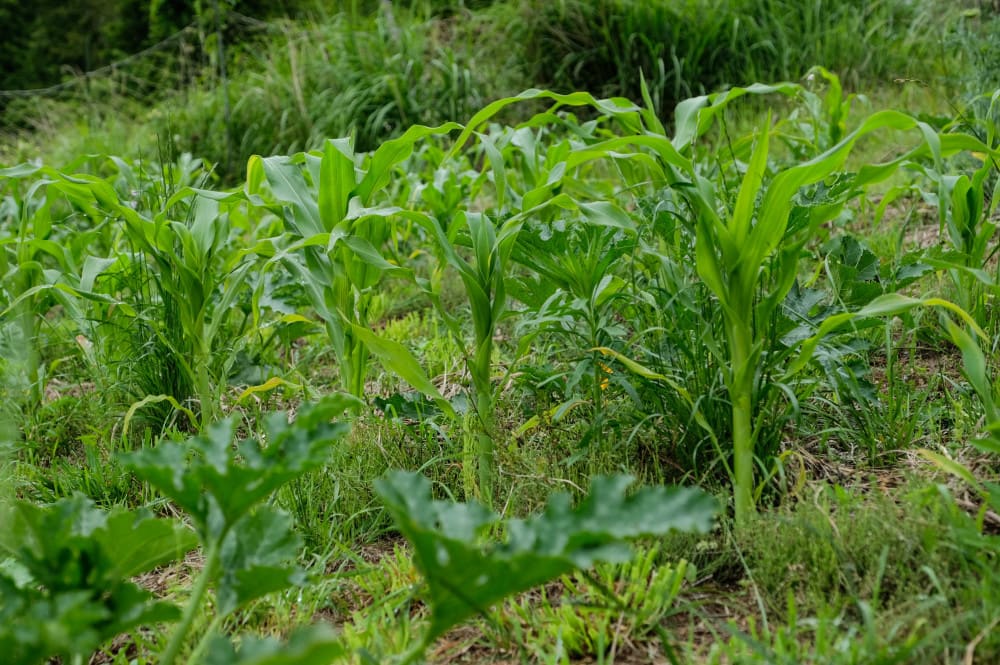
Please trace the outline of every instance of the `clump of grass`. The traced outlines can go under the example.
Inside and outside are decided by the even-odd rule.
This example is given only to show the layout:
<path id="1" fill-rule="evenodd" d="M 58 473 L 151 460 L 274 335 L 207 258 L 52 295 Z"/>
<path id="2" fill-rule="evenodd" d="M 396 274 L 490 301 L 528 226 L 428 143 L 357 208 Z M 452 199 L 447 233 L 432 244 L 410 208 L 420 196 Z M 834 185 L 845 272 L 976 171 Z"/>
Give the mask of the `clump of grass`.
<path id="1" fill-rule="evenodd" d="M 326 137 L 353 135 L 356 150 L 367 151 L 413 124 L 431 125 L 469 116 L 485 100 L 486 71 L 475 60 L 471 48 L 449 42 L 448 19 L 433 18 L 423 23 L 404 13 L 397 17 L 387 3 L 371 18 L 335 14 L 323 22 L 282 24 L 280 35 L 265 49 L 241 62 L 242 71 L 230 80 L 232 110 L 228 128 L 225 124 L 222 100 L 216 89 L 204 89 L 183 96 L 153 119 L 153 126 L 164 134 L 167 121 L 178 130 L 172 136 L 179 149 L 202 155 L 221 165 L 226 151 L 225 142 L 227 131 L 233 143 L 232 173 L 222 173 L 228 180 L 240 175 L 246 158 L 253 154 L 286 154 L 318 147 Z"/>
<path id="2" fill-rule="evenodd" d="M 951 589 L 935 588 L 944 580 L 961 578 L 963 564 L 960 556 L 949 542 L 949 519 L 942 503 L 922 497 L 918 490 L 898 496 L 864 495 L 838 487 L 819 486 L 810 496 L 791 506 L 760 516 L 749 528 L 736 531 L 736 539 L 745 559 L 749 579 L 761 595 L 768 609 L 782 613 L 790 596 L 794 597 L 796 607 L 803 613 L 816 613 L 827 607 L 842 609 L 862 601 L 877 607 L 904 606 L 919 598 Z"/>
<path id="3" fill-rule="evenodd" d="M 817 63 L 839 74 L 849 86 L 864 81 L 885 81 L 888 77 L 929 79 L 936 76 L 940 14 L 948 8 L 944 2 L 889 0 L 883 2 L 824 0 L 803 3 L 796 0 L 686 0 L 682 2 L 646 2 L 638 0 L 570 0 L 558 3 L 536 0 L 523 3 L 519 18 L 528 37 L 523 58 L 535 83 L 558 89 L 588 89 L 606 96 L 622 95 L 639 100 L 639 70 L 643 71 L 661 115 L 683 98 L 722 87 L 764 80 L 797 80 Z"/>

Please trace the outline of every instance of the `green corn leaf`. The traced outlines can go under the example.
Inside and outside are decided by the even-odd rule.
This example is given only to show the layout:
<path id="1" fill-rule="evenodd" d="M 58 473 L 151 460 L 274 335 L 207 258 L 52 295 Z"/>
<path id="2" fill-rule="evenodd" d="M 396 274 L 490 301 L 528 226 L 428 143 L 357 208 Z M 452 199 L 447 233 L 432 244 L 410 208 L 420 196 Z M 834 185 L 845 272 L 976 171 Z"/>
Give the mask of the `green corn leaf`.
<path id="1" fill-rule="evenodd" d="M 417 474 L 395 471 L 377 482 L 375 487 L 401 532 L 413 544 L 415 563 L 427 582 L 431 621 L 426 641 L 436 638 L 455 625 L 476 614 L 484 614 L 499 600 L 556 578 L 575 569 L 588 567 L 597 561 L 625 561 L 632 553 L 624 540 L 644 535 L 660 535 L 672 530 L 704 532 L 710 529 L 717 509 L 715 499 L 695 488 L 644 488 L 626 498 L 625 491 L 632 481 L 630 477 L 594 478 L 589 495 L 574 509 L 567 495 L 554 495 L 544 512 L 526 520 L 507 521 L 508 542 L 483 549 L 480 539 L 498 517 L 478 504 L 459 504 L 431 499 L 431 482 Z"/>
<path id="2" fill-rule="evenodd" d="M 79 291 L 84 292 L 93 292 L 97 278 L 109 268 L 120 261 L 119 257 L 104 258 L 88 255 L 84 261 L 79 284 Z"/>
<path id="3" fill-rule="evenodd" d="M 319 210 L 324 230 L 330 231 L 343 220 L 347 213 L 350 199 L 356 184 L 356 173 L 352 147 L 349 139 L 330 139 L 325 142 L 321 166 L 318 199 Z"/>
<path id="4" fill-rule="evenodd" d="M 672 143 L 678 150 L 682 150 L 707 131 L 718 114 L 725 109 L 728 104 L 738 98 L 750 94 L 771 94 L 778 93 L 786 95 L 797 94 L 801 89 L 800 85 L 789 83 L 780 83 L 772 85 L 766 85 L 757 83 L 744 88 L 734 87 L 724 92 L 691 98 L 678 103 L 674 110 L 675 133 Z"/>
<path id="5" fill-rule="evenodd" d="M 250 160 L 255 171 L 260 170 L 268 183 L 275 201 L 292 209 L 293 215 L 289 222 L 300 236 L 308 237 L 325 231 L 317 199 L 305 181 L 300 165 L 293 162 L 287 157 L 277 157 L 259 158 L 255 157 Z M 260 174 L 254 173 L 252 179 L 255 184 L 262 180 Z M 256 194 L 256 190 L 249 190 L 251 194 Z"/>
<path id="6" fill-rule="evenodd" d="M 485 123 L 506 107 L 520 102 L 541 99 L 549 99 L 560 105 L 573 106 L 590 106 L 602 113 L 614 117 L 636 115 L 640 109 L 626 99 L 597 99 L 588 93 L 580 92 L 561 94 L 533 88 L 514 96 L 497 100 L 489 104 L 473 116 L 454 143 L 453 147 L 445 157 L 446 160 L 451 158 L 464 146 L 471 136 Z"/>
<path id="7" fill-rule="evenodd" d="M 987 339 L 986 334 L 966 311 L 953 303 L 939 298 L 915 298 L 893 293 L 877 297 L 864 307 L 854 312 L 847 312 L 829 316 L 822 322 L 813 336 L 803 341 L 797 356 L 787 369 L 787 375 L 791 376 L 805 367 L 823 338 L 838 329 L 854 321 L 867 318 L 899 315 L 918 307 L 937 307 L 952 312 L 964 321 L 980 337 Z"/>
<path id="8" fill-rule="evenodd" d="M 589 222 L 596 225 L 609 227 L 629 231 L 635 231 L 636 225 L 626 211 L 608 200 L 589 203 L 581 201 L 579 208 Z"/>
<path id="9" fill-rule="evenodd" d="M 925 449 L 919 449 L 919 454 L 942 470 L 962 480 L 975 490 L 981 495 L 987 495 L 986 491 L 982 483 L 972 475 L 968 468 L 960 463 L 937 452 Z"/>
<path id="10" fill-rule="evenodd" d="M 434 399 L 436 404 L 451 418 L 457 417 L 451 405 L 441 394 L 433 383 L 427 376 L 414 356 L 406 347 L 399 343 L 379 336 L 370 330 L 359 326 L 353 325 L 351 329 L 355 335 L 359 337 L 370 351 L 379 359 L 385 369 L 397 375 L 417 390 Z"/>
<path id="11" fill-rule="evenodd" d="M 373 194 L 383 188 L 391 181 L 394 167 L 412 154 L 415 144 L 428 136 L 446 134 L 463 128 L 458 123 L 451 122 L 435 127 L 416 125 L 409 127 L 403 135 L 383 142 L 374 152 L 368 165 L 368 171 L 358 186 L 357 193 L 364 205 L 370 205 Z"/>
<path id="12" fill-rule="evenodd" d="M 763 179 L 766 174 L 769 142 L 770 138 L 769 133 L 771 119 L 769 113 L 761 128 L 751 159 L 743 176 L 741 184 L 733 210 L 728 230 L 731 234 L 734 242 L 741 246 L 745 243 L 750 233 L 758 194 L 763 186 Z"/>
<path id="13" fill-rule="evenodd" d="M 490 136 L 482 133 L 475 133 L 490 163 L 496 194 L 496 209 L 502 212 L 506 212 L 506 199 L 508 194 L 507 173 L 504 157 Z"/>
<path id="14" fill-rule="evenodd" d="M 966 330 L 957 325 L 948 317 L 944 317 L 944 323 L 947 331 L 952 341 L 961 351 L 966 376 L 976 393 L 985 408 L 987 419 L 987 427 L 994 430 L 1000 423 L 1000 413 L 994 399 L 994 388 L 989 378 L 987 361 L 978 343 Z"/>

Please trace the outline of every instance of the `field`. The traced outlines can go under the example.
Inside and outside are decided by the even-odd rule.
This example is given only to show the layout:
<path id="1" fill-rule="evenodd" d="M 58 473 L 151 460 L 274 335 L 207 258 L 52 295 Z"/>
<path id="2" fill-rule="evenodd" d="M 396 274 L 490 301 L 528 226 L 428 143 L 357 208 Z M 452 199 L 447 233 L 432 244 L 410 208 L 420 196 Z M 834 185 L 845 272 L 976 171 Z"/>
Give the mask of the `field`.
<path id="1" fill-rule="evenodd" d="M 111 78 L 85 77 L 86 97 L 0 93 L 4 144 L 0 151 L 0 648 L 3 663 L 129 664 L 526 663 L 996 663 L 1000 658 L 1000 265 L 996 254 L 1000 174 L 1000 15 L 986 3 L 747 0 L 720 3 L 532 2 L 364 2 L 268 22 L 238 16 L 257 33 L 229 32 L 220 9 L 195 4 L 207 60 L 178 90 L 125 91 Z"/>

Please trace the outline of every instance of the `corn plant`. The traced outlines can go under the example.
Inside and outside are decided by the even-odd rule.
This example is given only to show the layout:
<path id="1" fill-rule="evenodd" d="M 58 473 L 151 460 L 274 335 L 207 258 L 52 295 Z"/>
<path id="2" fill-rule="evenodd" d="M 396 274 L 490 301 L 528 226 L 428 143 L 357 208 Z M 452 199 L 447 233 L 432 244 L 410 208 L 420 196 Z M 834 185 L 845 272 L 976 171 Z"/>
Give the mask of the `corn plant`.
<path id="1" fill-rule="evenodd" d="M 789 292 L 797 275 L 801 250 L 822 222 L 832 219 L 853 189 L 887 177 L 903 160 L 866 167 L 842 183 L 842 193 L 819 206 L 812 206 L 790 227 L 790 216 L 796 205 L 796 194 L 802 187 L 821 181 L 840 169 L 855 142 L 865 134 L 882 128 L 907 129 L 917 127 L 918 122 L 902 114 L 884 111 L 868 118 L 862 126 L 816 158 L 768 176 L 769 121 L 761 128 L 755 148 L 732 208 L 722 218 L 710 197 L 698 200 L 698 225 L 696 255 L 698 273 L 718 300 L 724 315 L 729 365 L 727 384 L 732 405 L 734 497 L 737 523 L 745 524 L 753 510 L 753 450 L 757 434 L 753 413 L 754 386 L 763 341 L 758 322 L 767 321 Z"/>
<path id="2" fill-rule="evenodd" d="M 376 197 L 392 183 L 395 168 L 412 153 L 414 143 L 428 135 L 446 133 L 458 125 L 447 125 L 437 128 L 413 127 L 401 137 L 385 142 L 366 159 L 362 169 L 348 139 L 327 140 L 322 153 L 304 153 L 291 157 L 250 158 L 246 190 L 253 203 L 282 216 L 287 234 L 259 252 L 270 254 L 270 264 L 280 263 L 300 279 L 316 311 L 325 324 L 335 354 L 344 389 L 354 396 L 363 397 L 369 369 L 369 346 L 366 342 L 372 322 L 378 317 L 381 299 L 376 287 L 385 275 L 407 276 L 409 271 L 388 261 L 383 255 L 384 247 L 393 235 L 394 217 L 401 209 L 388 205 L 377 205 Z"/>
<path id="3" fill-rule="evenodd" d="M 110 247 L 111 257 L 89 256 L 81 261 L 71 261 L 46 238 L 47 230 L 41 229 L 27 246 L 40 246 L 59 258 L 62 270 L 52 273 L 45 283 L 36 284 L 16 296 L 8 311 L 44 291 L 58 297 L 79 323 L 88 320 L 67 297 L 105 303 L 130 318 L 137 319 L 148 325 L 159 345 L 175 361 L 200 402 L 201 426 L 213 421 L 219 409 L 214 392 L 226 367 L 226 354 L 217 354 L 217 339 L 254 263 L 250 252 L 236 250 L 230 243 L 231 219 L 240 217 L 241 193 L 221 193 L 164 181 L 161 188 L 149 193 L 148 178 L 121 160 L 111 160 L 117 176 L 133 187 L 134 199 L 119 191 L 111 181 L 88 174 L 69 176 L 48 168 L 33 168 L 39 177 L 33 189 L 45 185 L 66 198 L 92 220 L 121 220 L 125 245 Z M 138 266 L 155 284 L 154 293 L 127 303 L 128 294 L 102 294 L 96 280 L 106 271 L 122 270 L 122 266 Z M 154 303 L 164 311 L 157 321 L 146 308 Z M 179 407 L 190 393 L 166 395 Z M 142 404 L 165 396 L 141 395 Z M 29 270 L 33 264 L 28 260 L 22 270 Z"/>
<path id="4" fill-rule="evenodd" d="M 952 281 L 958 303 L 981 325 L 986 325 L 988 313 L 987 303 L 988 295 L 997 293 L 999 287 L 996 275 L 990 275 L 985 268 L 997 249 L 993 243 L 997 225 L 993 218 L 998 203 L 997 196 L 1000 192 L 1000 181 L 995 181 L 990 192 L 989 180 L 994 171 L 993 158 L 981 153 L 985 163 L 971 175 L 946 173 L 942 166 L 925 170 L 937 184 L 937 197 L 941 227 L 948 239 L 951 251 L 939 257 L 928 257 L 927 262 L 937 268 L 946 270 Z"/>
<path id="5" fill-rule="evenodd" d="M 80 326 L 86 326 L 84 319 L 74 308 L 65 289 L 75 276 L 93 271 L 100 263 L 87 254 L 104 224 L 83 186 L 52 169 L 29 165 L 0 169 L 0 186 L 4 194 L 0 204 L 0 325 L 13 327 L 21 345 L 33 351 L 24 357 L 20 373 L 25 381 L 27 403 L 40 402 L 44 370 L 39 364 L 37 351 L 38 318 L 56 303 L 65 305 Z"/>
<path id="6" fill-rule="evenodd" d="M 763 360 L 764 324 L 781 305 L 796 280 L 802 250 L 822 223 L 833 218 L 852 195 L 865 186 L 884 179 L 906 162 L 929 155 L 938 158 L 966 149 L 990 150 L 968 135 L 937 134 L 929 126 L 899 112 L 885 111 L 872 115 L 837 143 L 808 161 L 771 173 L 768 157 L 771 130 L 769 117 L 758 133 L 733 203 L 722 201 L 717 186 L 687 154 L 728 104 L 745 94 L 796 93 L 797 86 L 784 84 L 776 86 L 756 85 L 680 102 L 675 112 L 676 126 L 673 138 L 667 138 L 649 103 L 631 126 L 633 133 L 577 148 L 566 157 L 568 170 L 590 161 L 617 157 L 625 146 L 641 146 L 652 149 L 656 162 L 637 152 L 622 158 L 634 160 L 650 172 L 653 184 L 675 188 L 686 201 L 696 229 L 695 262 L 698 274 L 717 301 L 724 323 L 726 382 L 730 400 L 733 449 L 732 479 L 737 523 L 745 524 L 754 510 L 754 447 L 759 431 L 754 412 L 755 387 Z M 922 142 L 906 154 L 886 163 L 867 165 L 855 173 L 840 174 L 835 186 L 818 199 L 799 196 L 800 189 L 823 181 L 840 170 L 858 139 L 879 129 L 919 129 Z M 804 345 L 792 367 L 800 369 L 816 345 Z"/>
<path id="7" fill-rule="evenodd" d="M 491 506 L 493 494 L 496 440 L 495 413 L 498 387 L 494 386 L 493 365 L 494 341 L 500 322 L 512 314 L 508 301 L 507 282 L 514 264 L 512 257 L 521 229 L 532 220 L 563 212 L 601 221 L 608 225 L 628 226 L 629 220 L 624 211 L 611 202 L 579 202 L 567 194 L 559 191 L 566 169 L 567 144 L 543 160 L 539 160 L 525 134 L 496 136 L 472 131 L 493 114 L 519 98 L 497 101 L 472 119 L 455 145 L 460 147 L 465 138 L 474 134 L 481 144 L 485 158 L 483 168 L 493 183 L 496 200 L 493 209 L 485 212 L 459 211 L 448 220 L 424 215 L 412 218 L 427 230 L 439 259 L 436 275 L 422 284 L 451 332 L 460 343 L 464 339 L 459 321 L 442 303 L 439 293 L 442 272 L 447 266 L 459 274 L 469 304 L 473 331 L 465 353 L 466 366 L 471 376 L 474 410 L 464 424 L 463 465 L 466 497 L 476 496 Z M 530 90 L 520 98 L 548 97 L 580 103 L 599 103 L 587 94 L 569 98 Z M 522 156 L 528 173 L 519 185 L 509 173 L 509 164 Z M 550 120 L 551 114 L 543 114 L 526 125 Z"/>

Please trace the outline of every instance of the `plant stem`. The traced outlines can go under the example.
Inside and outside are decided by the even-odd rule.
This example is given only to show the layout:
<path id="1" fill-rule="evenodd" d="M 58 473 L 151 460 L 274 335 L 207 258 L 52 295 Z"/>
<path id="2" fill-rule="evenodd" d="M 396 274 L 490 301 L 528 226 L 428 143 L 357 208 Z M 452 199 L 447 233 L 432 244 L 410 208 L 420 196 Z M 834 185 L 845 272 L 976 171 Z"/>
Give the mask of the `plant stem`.
<path id="1" fill-rule="evenodd" d="M 730 346 L 731 362 L 730 398 L 732 405 L 732 430 L 734 454 L 733 461 L 733 479 L 735 518 L 737 526 L 745 526 L 754 512 L 753 489 L 753 435 L 751 410 L 754 370 L 750 363 L 752 332 L 748 331 L 749 326 L 741 325 L 737 322 L 732 322 L 728 325 Z"/>
<path id="2" fill-rule="evenodd" d="M 201 659 L 201 657 L 208 645 L 209 639 L 216 631 L 223 620 L 223 616 L 217 614 L 205 631 L 198 643 L 192 651 L 188 660 L 189 664 L 196 665 Z"/>
<path id="3" fill-rule="evenodd" d="M 486 507 L 493 509 L 495 430 L 495 408 L 491 378 L 492 327 L 488 338 L 480 342 L 477 363 L 476 377 L 474 377 L 474 389 L 476 393 L 477 428 L 476 435 L 478 463 L 479 496 Z"/>
<path id="4" fill-rule="evenodd" d="M 218 566 L 220 543 L 212 543 L 207 550 L 205 564 L 196 582 L 183 614 L 180 622 L 174 631 L 160 660 L 160 665 L 173 665 L 183 647 L 192 625 L 202 606 L 204 597 L 208 589 L 209 584 L 215 575 L 215 568 Z"/>
<path id="5" fill-rule="evenodd" d="M 200 404 L 200 425 L 201 429 L 205 429 L 215 418 L 216 412 L 209 374 L 208 365 L 210 361 L 210 354 L 203 351 L 195 361 L 196 387 Z"/>

